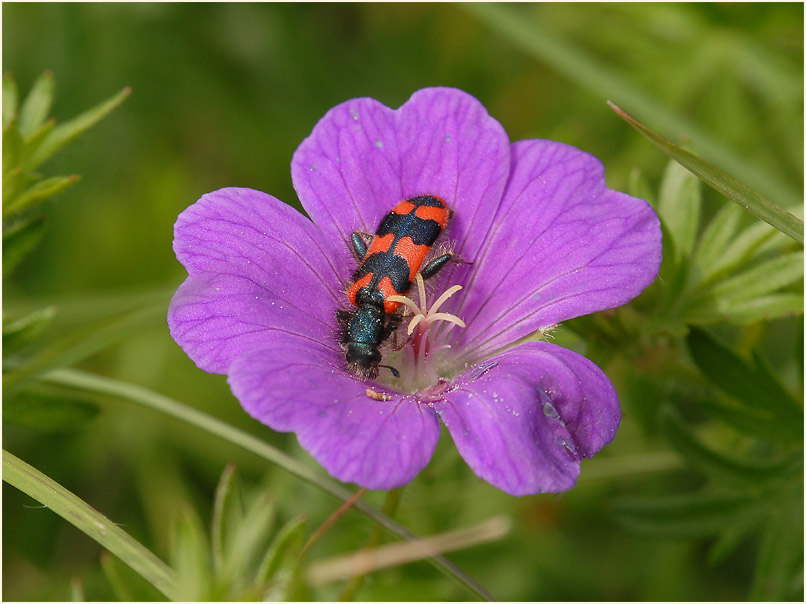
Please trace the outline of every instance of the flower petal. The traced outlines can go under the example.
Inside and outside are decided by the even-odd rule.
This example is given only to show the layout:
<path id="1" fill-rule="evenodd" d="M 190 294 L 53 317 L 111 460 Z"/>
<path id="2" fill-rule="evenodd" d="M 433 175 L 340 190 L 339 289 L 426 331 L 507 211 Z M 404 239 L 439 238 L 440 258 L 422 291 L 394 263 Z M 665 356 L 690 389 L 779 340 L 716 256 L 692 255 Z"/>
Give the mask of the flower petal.
<path id="1" fill-rule="evenodd" d="M 661 231 L 657 215 L 646 202 L 606 188 L 602 165 L 596 158 L 573 147 L 549 141 L 532 140 L 514 143 L 512 172 L 490 237 L 473 267 L 472 279 L 466 286 L 463 307 L 457 313 L 469 326 L 462 334 L 462 345 L 477 359 L 539 329 L 575 317 L 624 304 L 636 296 L 655 279 L 661 262 Z"/>
<path id="2" fill-rule="evenodd" d="M 266 348 L 248 353 L 237 359 L 231 367 L 228 380 L 233 392 L 250 415 L 277 431 L 295 431 L 300 443 L 334 478 L 372 489 L 390 489 L 406 484 L 426 466 L 434 451 L 439 435 L 439 424 L 436 414 L 426 405 L 418 403 L 414 397 L 391 393 L 370 382 L 360 382 L 344 370 L 344 357 L 339 347 L 289 334 L 274 332 Z M 377 400 L 368 395 L 367 388 L 372 388 L 392 400 Z"/>
<path id="3" fill-rule="evenodd" d="M 292 176 L 295 188 L 307 213 L 336 242 L 346 242 L 353 230 L 374 233 L 382 217 L 403 199 L 426 193 L 440 195 L 457 213 L 448 228 L 448 236 L 459 243 L 459 251 L 465 260 L 472 260 L 489 228 L 505 184 L 509 168 L 509 141 L 502 127 L 475 98 L 461 91 L 447 88 L 430 88 L 417 91 L 399 110 L 393 110 L 372 99 L 364 98 L 350 100 L 330 110 L 296 151 L 292 163 Z"/>
<path id="4" fill-rule="evenodd" d="M 477 475 L 506 492 L 517 496 L 543 492 L 561 492 L 573 487 L 579 474 L 581 457 L 591 457 L 613 438 L 620 419 L 618 400 L 613 386 L 599 368 L 580 355 L 545 342 L 528 343 L 486 360 L 468 371 L 455 382 L 456 387 L 444 396 L 445 401 L 433 404 L 450 432 L 461 455 Z"/>
<path id="5" fill-rule="evenodd" d="M 172 336 L 201 369 L 224 374 L 236 356 L 261 345 L 262 332 L 269 327 L 277 327 L 318 338 L 328 338 L 336 328 L 335 309 L 344 302 L 340 284 L 347 276 L 337 276 L 338 256 L 312 223 L 295 210 L 270 196 L 253 190 L 229 188 L 207 194 L 181 214 L 176 223 L 174 245 L 177 256 L 191 274 L 175 294 L 167 314 Z M 342 274 L 348 272 L 347 263 L 343 262 Z"/>

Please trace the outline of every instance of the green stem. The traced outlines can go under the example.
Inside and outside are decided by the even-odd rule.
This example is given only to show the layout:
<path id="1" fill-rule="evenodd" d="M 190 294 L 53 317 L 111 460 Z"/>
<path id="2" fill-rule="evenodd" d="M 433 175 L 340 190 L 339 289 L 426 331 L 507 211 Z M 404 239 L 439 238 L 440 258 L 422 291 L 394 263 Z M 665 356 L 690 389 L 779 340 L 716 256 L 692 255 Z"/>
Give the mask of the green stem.
<path id="1" fill-rule="evenodd" d="M 117 397 L 146 406 L 207 431 L 252 452 L 339 499 L 346 501 L 355 494 L 338 482 L 322 475 L 276 448 L 251 435 L 197 410 L 163 395 L 132 384 L 71 369 L 57 369 L 42 375 L 43 380 L 53 383 Z M 480 600 L 493 601 L 492 595 L 442 555 L 434 555 L 428 559 L 433 565 L 468 589 Z M 408 541 L 418 539 L 415 535 L 364 500 L 355 502 L 355 508 L 392 533 Z"/>
<path id="2" fill-rule="evenodd" d="M 59 484 L 4 449 L 2 453 L 3 473 L 3 480 L 41 503 L 75 526 L 119 558 L 149 582 L 170 600 L 176 600 L 176 579 L 174 571 L 149 550 L 98 511 Z"/>
<path id="3" fill-rule="evenodd" d="M 383 513 L 392 518 L 396 515 L 401 500 L 404 487 L 399 488 L 388 491 L 382 507 Z M 363 573 L 355 576 L 347 582 L 341 593 L 339 601 L 353 601 L 356 593 L 363 585 L 366 575 Z M 381 544 L 383 537 L 383 531 L 380 526 L 376 526 L 368 539 L 365 549 L 371 549 L 377 547 Z"/>

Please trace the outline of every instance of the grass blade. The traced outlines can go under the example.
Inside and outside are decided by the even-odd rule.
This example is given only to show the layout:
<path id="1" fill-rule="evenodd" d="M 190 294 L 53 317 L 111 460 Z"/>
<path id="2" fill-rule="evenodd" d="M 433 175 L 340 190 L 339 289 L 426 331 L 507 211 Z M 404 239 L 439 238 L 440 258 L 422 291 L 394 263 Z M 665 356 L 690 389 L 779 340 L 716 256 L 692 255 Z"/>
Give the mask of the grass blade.
<path id="1" fill-rule="evenodd" d="M 609 106 L 623 119 L 647 138 L 664 153 L 679 163 L 721 194 L 735 202 L 759 218 L 790 237 L 802 243 L 804 239 L 803 221 L 767 199 L 733 177 L 689 152 L 663 138 L 614 104 L 608 101 Z"/>
<path id="2" fill-rule="evenodd" d="M 119 558 L 170 599 L 174 599 L 176 580 L 173 571 L 150 551 L 106 517 L 69 491 L 45 475 L 7 451 L 3 450 L 2 454 L 3 470 L 2 476 L 5 481 L 44 505 L 75 526 Z"/>
<path id="3" fill-rule="evenodd" d="M 154 409 L 174 418 L 207 431 L 250 451 L 331 495 L 345 502 L 355 494 L 338 482 L 323 475 L 258 438 L 231 426 L 215 418 L 165 396 L 136 385 L 72 369 L 52 370 L 41 377 L 45 381 L 121 398 Z M 483 588 L 446 558 L 437 554 L 428 559 L 437 568 L 460 583 L 482 601 L 494 601 L 493 597 Z M 353 504 L 356 509 L 392 533 L 405 540 L 412 541 L 418 537 L 362 499 Z"/>
<path id="4" fill-rule="evenodd" d="M 631 107 L 647 121 L 668 132 L 673 132 L 677 136 L 685 134 L 695 143 L 702 154 L 731 172 L 743 175 L 744 179 L 754 187 L 765 191 L 787 206 L 802 204 L 801 196 L 794 190 L 779 180 L 771 177 L 756 165 L 743 159 L 717 140 L 667 109 L 659 102 L 646 94 L 608 66 L 588 56 L 576 47 L 547 29 L 542 28 L 534 19 L 525 18 L 523 7 L 517 7 L 509 3 L 476 2 L 460 5 L 529 55 L 554 69 L 583 89 L 591 92 L 603 99 L 614 98 Z"/>

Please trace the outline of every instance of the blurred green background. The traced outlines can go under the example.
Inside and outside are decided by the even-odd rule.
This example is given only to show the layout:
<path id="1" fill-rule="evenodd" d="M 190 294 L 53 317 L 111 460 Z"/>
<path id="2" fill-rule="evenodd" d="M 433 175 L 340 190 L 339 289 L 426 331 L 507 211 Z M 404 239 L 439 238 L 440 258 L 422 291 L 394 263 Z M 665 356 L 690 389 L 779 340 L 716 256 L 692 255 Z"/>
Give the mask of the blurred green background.
<path id="1" fill-rule="evenodd" d="M 83 180 L 48 205 L 45 240 L 5 283 L 4 312 L 21 312 L 56 303 L 61 313 L 44 338 L 50 342 L 105 317 L 147 303 L 158 311 L 78 366 L 165 393 L 251 432 L 313 464 L 290 435 L 277 435 L 246 417 L 222 377 L 201 373 L 170 339 L 162 310 L 185 275 L 170 249 L 177 214 L 207 191 L 230 185 L 257 188 L 299 207 L 290 179 L 290 159 L 296 147 L 331 106 L 353 97 L 369 96 L 396 108 L 420 87 L 456 86 L 478 97 L 514 140 L 548 137 L 596 154 L 605 164 L 609 186 L 624 190 L 635 167 L 655 191 L 668 160 L 605 106 L 610 99 L 672 140 L 681 141 L 727 170 L 748 166 L 762 174 L 733 173 L 789 208 L 803 196 L 803 4 L 552 4 L 487 7 L 433 4 L 3 4 L 3 71 L 13 73 L 23 93 L 45 69 L 56 79 L 55 118 L 66 120 L 129 85 L 134 93 L 122 106 L 43 168 L 46 174 L 80 174 Z M 700 486 L 704 478 L 687 470 L 658 435 L 656 412 L 667 392 L 618 363 L 611 369 L 607 369 L 621 394 L 626 418 L 615 442 L 594 460 L 584 462 L 578 488 L 561 496 L 509 497 L 471 475 L 445 434 L 432 464 L 405 490 L 398 519 L 420 535 L 460 527 L 500 513 L 512 516 L 515 528 L 505 539 L 450 555 L 452 560 L 501 600 L 745 600 L 759 549 L 754 537 L 716 563 L 708 563 L 709 537 L 654 538 L 627 530 L 612 518 L 612 503 L 624 495 L 681 493 Z M 316 528 L 340 503 L 228 443 L 126 403 L 106 401 L 101 415 L 73 430 L 44 431 L 22 426 L 4 426 L 4 447 L 72 490 L 164 558 L 172 514 L 187 501 L 207 520 L 216 482 L 227 461 L 236 461 L 246 486 L 268 485 L 285 519 L 303 511 Z M 98 566 L 100 546 L 5 483 L 3 487 L 3 593 L 6 600 L 58 600 L 70 597 L 71 578 L 80 577 L 89 600 L 115 597 Z M 467 599 L 469 594 L 424 562 L 373 574 L 358 597 L 378 600 Z M 797 363 L 790 352 L 802 324 L 785 319 L 755 329 L 793 389 L 798 388 Z M 316 545 L 312 559 L 362 548 L 373 526 L 365 517 L 350 512 Z M 723 202 L 715 193 L 704 191 L 704 214 L 712 215 Z M 521 33 L 496 25 L 499 9 L 515 17 Z M 338 598 L 337 586 L 313 593 L 317 599 Z M 561 331 L 558 343 L 579 343 Z"/>

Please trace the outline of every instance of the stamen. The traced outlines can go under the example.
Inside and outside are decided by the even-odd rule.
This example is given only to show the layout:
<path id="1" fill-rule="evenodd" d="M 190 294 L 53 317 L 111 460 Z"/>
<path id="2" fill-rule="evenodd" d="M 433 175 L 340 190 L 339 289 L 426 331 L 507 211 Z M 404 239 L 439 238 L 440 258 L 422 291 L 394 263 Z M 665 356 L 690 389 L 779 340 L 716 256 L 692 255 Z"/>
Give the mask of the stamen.
<path id="1" fill-rule="evenodd" d="M 394 295 L 386 297 L 388 301 L 401 303 L 414 313 L 407 328 L 410 337 L 413 365 L 403 365 L 400 370 L 405 371 L 403 380 L 412 386 L 414 391 L 436 385 L 439 381 L 438 362 L 433 353 L 452 348 L 445 340 L 448 333 L 457 326 L 464 328 L 466 324 L 458 316 L 444 312 L 436 312 L 452 296 L 462 289 L 462 285 L 455 285 L 443 292 L 429 309 L 422 275 L 416 274 L 416 280 L 420 301 L 419 305 L 406 296 Z M 438 322 L 444 322 L 439 328 L 433 328 Z"/>
<path id="2" fill-rule="evenodd" d="M 447 321 L 455 324 L 463 328 L 467 326 L 458 316 L 448 313 L 442 313 L 436 312 L 449 298 L 462 289 L 462 285 L 454 285 L 444 292 L 435 302 L 429 311 L 427 304 L 423 277 L 418 272 L 416 279 L 421 306 L 419 306 L 412 300 L 406 296 L 396 295 L 387 296 L 387 300 L 403 304 L 416 314 L 409 323 L 407 332 L 410 336 L 416 327 L 422 322 L 425 321 L 423 329 L 427 329 L 432 324 L 438 321 Z"/>

